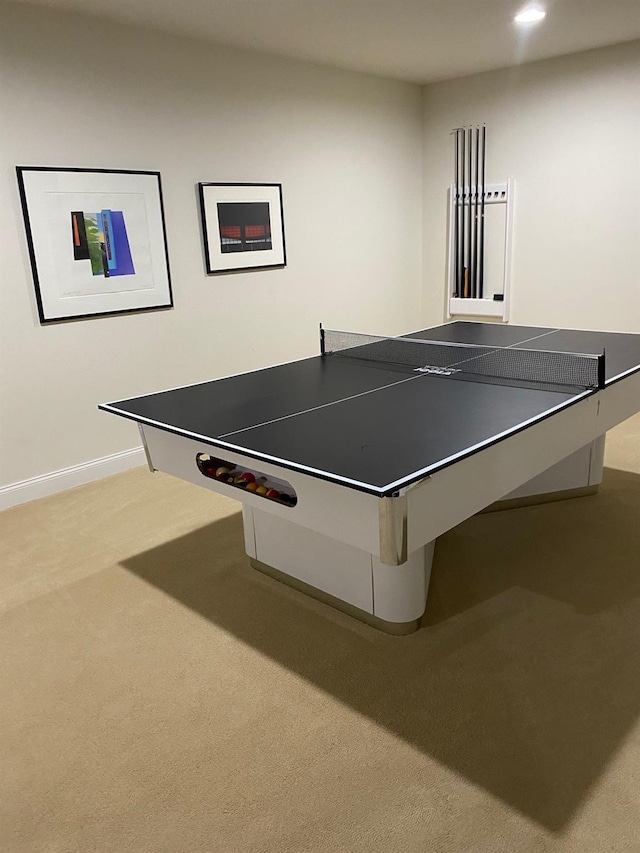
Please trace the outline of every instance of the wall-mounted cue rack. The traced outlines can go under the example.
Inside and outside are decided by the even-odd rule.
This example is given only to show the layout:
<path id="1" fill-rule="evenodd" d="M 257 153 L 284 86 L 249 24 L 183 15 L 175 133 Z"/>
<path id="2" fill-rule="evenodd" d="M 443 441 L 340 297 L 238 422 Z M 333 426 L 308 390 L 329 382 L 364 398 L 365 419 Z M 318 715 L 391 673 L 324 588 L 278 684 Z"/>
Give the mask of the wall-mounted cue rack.
<path id="1" fill-rule="evenodd" d="M 514 182 L 513 177 L 502 183 L 486 183 L 486 127 L 454 128 L 454 180 L 450 187 L 449 204 L 448 317 L 461 315 L 498 318 L 507 321 L 509 316 L 513 218 Z"/>

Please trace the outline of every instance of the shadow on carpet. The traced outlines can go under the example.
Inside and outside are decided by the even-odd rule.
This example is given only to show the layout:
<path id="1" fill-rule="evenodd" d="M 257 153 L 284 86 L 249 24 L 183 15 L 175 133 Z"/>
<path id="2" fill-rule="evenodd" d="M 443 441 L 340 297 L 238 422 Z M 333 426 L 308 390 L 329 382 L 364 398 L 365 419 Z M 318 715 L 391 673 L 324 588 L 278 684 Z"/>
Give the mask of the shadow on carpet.
<path id="1" fill-rule="evenodd" d="M 608 469 L 600 493 L 592 497 L 475 516 L 438 539 L 429 600 L 421 630 L 407 638 L 389 637 L 252 570 L 243 552 L 242 518 L 239 513 L 126 561 L 124 567 L 237 637 L 552 831 L 561 831 L 575 814 L 636 721 L 640 707 L 640 475 Z"/>

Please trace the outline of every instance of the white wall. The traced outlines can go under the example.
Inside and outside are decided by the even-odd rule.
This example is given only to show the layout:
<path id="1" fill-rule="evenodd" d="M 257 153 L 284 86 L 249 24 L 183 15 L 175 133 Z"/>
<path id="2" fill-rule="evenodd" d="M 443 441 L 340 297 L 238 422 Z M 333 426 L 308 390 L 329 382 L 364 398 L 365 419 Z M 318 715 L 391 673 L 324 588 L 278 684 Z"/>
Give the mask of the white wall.
<path id="1" fill-rule="evenodd" d="M 426 87 L 416 86 L 223 48 L 85 17 L 0 1 L 0 507 L 18 494 L 10 485 L 123 452 L 139 444 L 134 426 L 95 409 L 102 402 L 297 358 L 317 351 L 317 325 L 393 334 L 445 319 L 446 194 L 453 166 L 451 127 L 485 121 L 488 129 L 488 181 L 516 178 L 516 219 L 511 322 L 640 331 L 640 41 Z M 16 164 L 160 170 L 162 177 L 175 309 L 41 326 L 38 320 L 15 175 Z M 283 183 L 288 263 L 286 269 L 208 277 L 204 273 L 195 185 L 202 180 Z"/>
<path id="2" fill-rule="evenodd" d="M 126 450 L 140 444 L 134 424 L 97 411 L 96 404 L 317 353 L 318 325 L 393 334 L 415 327 L 421 304 L 421 89 L 416 86 L 223 48 L 37 7 L 0 3 L 0 278 L 0 488 Z M 16 164 L 157 170 L 161 171 L 175 305 L 174 310 L 99 318 L 45 326 L 39 325 L 15 175 Z M 196 192 L 197 181 L 280 182 L 283 187 L 288 266 L 284 269 L 208 277 L 204 273 Z"/>
<path id="3" fill-rule="evenodd" d="M 453 176 L 453 127 L 479 123 L 487 124 L 487 182 L 500 182 L 513 175 L 516 187 L 511 323 L 640 332 L 640 41 L 613 47 L 433 85 L 425 89 L 424 177 L 425 181 L 424 247 L 425 313 L 429 322 L 440 322 L 444 318 L 447 188 Z"/>

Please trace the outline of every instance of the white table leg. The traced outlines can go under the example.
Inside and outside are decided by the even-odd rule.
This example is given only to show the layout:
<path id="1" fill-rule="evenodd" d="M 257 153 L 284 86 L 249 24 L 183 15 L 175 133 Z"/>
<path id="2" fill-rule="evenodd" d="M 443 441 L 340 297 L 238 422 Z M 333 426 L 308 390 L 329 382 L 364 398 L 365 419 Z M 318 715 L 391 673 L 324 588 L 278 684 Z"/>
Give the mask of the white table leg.
<path id="1" fill-rule="evenodd" d="M 418 622 L 425 609 L 434 548 L 433 541 L 409 554 L 407 561 L 397 566 L 386 565 L 375 555 L 265 512 L 243 505 L 245 547 L 253 566 L 389 633 L 409 633 L 418 628 Z"/>

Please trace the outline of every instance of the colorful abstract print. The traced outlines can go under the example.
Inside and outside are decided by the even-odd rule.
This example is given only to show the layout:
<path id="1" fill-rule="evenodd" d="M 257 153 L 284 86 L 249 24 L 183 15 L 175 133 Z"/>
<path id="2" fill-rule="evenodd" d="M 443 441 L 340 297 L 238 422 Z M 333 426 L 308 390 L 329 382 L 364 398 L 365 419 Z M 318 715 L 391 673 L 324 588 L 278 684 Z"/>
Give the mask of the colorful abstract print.
<path id="1" fill-rule="evenodd" d="M 74 261 L 90 261 L 92 275 L 109 277 L 135 274 L 123 212 L 109 209 L 104 209 L 98 212 L 71 211 L 71 218 Z"/>

